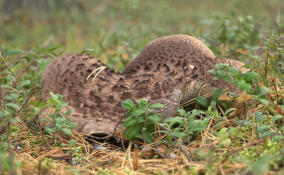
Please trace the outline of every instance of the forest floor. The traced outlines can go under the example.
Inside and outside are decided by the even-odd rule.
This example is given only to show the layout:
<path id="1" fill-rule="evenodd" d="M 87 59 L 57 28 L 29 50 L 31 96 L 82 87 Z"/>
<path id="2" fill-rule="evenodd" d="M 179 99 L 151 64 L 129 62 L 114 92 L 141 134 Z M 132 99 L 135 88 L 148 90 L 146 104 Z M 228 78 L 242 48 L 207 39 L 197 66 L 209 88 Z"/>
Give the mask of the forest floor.
<path id="1" fill-rule="evenodd" d="M 1 14 L 0 23 L 0 48 L 1 54 L 0 77 L 0 162 L 0 171 L 4 174 L 280 174 L 284 174 L 284 60 L 283 12 L 278 11 L 281 7 L 281 1 L 235 0 L 230 1 L 220 0 L 199 0 L 198 3 L 184 0 L 178 1 L 171 0 L 167 1 L 157 0 L 154 5 L 152 1 L 127 0 L 106 0 L 100 1 L 78 3 L 70 2 L 49 11 L 39 11 L 19 10 L 12 14 Z M 179 116 L 175 116 L 167 121 L 161 121 L 158 123 L 167 128 L 168 132 L 153 134 L 155 141 L 147 144 L 143 140 L 127 142 L 121 145 L 106 142 L 100 143 L 89 139 L 73 130 L 73 125 L 58 112 L 65 103 L 56 95 L 46 103 L 42 101 L 40 95 L 42 75 L 48 63 L 56 57 L 65 53 L 78 52 L 91 54 L 116 71 L 122 71 L 126 64 L 138 55 L 148 42 L 156 38 L 172 34 L 188 34 L 201 40 L 220 58 L 231 58 L 244 62 L 251 71 L 247 75 L 236 72 L 230 72 L 230 68 L 223 68 L 226 73 L 219 71 L 218 76 L 225 78 L 229 75 L 237 77 L 233 82 L 243 90 L 242 95 L 234 97 L 220 96 L 211 102 L 199 97 L 196 103 L 205 107 L 190 111 L 179 110 Z M 51 106 L 56 110 L 50 113 L 54 120 L 50 121 L 50 128 L 39 128 L 37 117 L 43 109 Z M 217 110 L 220 105 L 224 111 Z M 121 138 L 126 139 L 122 133 Z M 0 6 L 4 3 L 0 0 Z"/>

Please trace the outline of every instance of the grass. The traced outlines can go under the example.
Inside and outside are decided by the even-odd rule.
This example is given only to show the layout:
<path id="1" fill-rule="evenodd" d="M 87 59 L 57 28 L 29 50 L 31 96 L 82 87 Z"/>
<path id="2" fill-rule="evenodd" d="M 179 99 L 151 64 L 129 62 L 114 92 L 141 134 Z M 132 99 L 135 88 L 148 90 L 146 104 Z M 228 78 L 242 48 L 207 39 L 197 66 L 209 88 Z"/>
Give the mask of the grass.
<path id="1" fill-rule="evenodd" d="M 241 0 L 226 1 L 222 0 L 211 1 L 207 0 L 193 1 L 156 0 L 154 4 L 150 1 L 128 0 L 98 0 L 94 1 L 82 1 L 81 6 L 69 0 L 61 6 L 44 11 L 18 10 L 12 15 L 2 13 L 0 20 L 0 49 L 1 53 L 0 78 L 0 135 L 0 169 L 3 174 L 283 174 L 284 170 L 283 126 L 284 104 L 283 84 L 284 80 L 283 33 L 278 32 L 269 14 L 277 12 L 267 10 L 262 1 L 254 0 L 249 1 Z M 134 140 L 129 145 L 117 146 L 107 143 L 89 143 L 83 136 L 66 126 L 65 120 L 56 118 L 63 102 L 55 95 L 53 101 L 42 102 L 40 96 L 41 78 L 47 64 L 57 56 L 67 52 L 76 52 L 89 53 L 98 58 L 116 71 L 122 71 L 125 65 L 139 54 L 148 42 L 158 37 L 177 33 L 190 34 L 200 39 L 219 57 L 227 57 L 243 60 L 248 68 L 257 73 L 259 80 L 257 86 L 271 89 L 264 94 L 252 84 L 254 100 L 245 95 L 234 99 L 233 104 L 238 109 L 238 104 L 245 102 L 246 114 L 240 118 L 233 115 L 227 117 L 213 108 L 205 108 L 201 116 L 181 111 L 178 117 L 165 122 L 169 125 L 174 125 L 173 121 L 179 121 L 179 127 L 169 127 L 168 133 L 156 135 L 154 143 L 138 145 Z M 54 116 L 49 132 L 38 126 L 35 119 L 39 112 L 52 105 L 56 108 L 50 113 Z M 281 6 L 281 0 L 273 0 L 272 5 L 275 9 Z M 140 146 L 130 149 L 131 144 Z M 283 14 L 280 22 L 283 28 Z M 0 6 L 5 2 L 0 0 Z M 189 120 L 191 125 L 186 125 Z"/>

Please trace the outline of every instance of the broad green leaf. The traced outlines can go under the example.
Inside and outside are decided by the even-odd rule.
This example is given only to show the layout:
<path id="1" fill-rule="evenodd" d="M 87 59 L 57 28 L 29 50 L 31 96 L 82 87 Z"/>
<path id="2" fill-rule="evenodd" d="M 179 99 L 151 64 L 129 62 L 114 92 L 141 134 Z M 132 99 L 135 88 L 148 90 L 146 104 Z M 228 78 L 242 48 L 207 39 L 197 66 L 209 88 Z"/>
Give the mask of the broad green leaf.
<path id="1" fill-rule="evenodd" d="M 68 109 L 64 115 L 65 116 L 67 116 L 71 114 L 72 112 L 72 110 L 70 108 L 69 111 Z"/>
<path id="2" fill-rule="evenodd" d="M 184 109 L 178 109 L 177 111 L 179 115 L 180 116 L 184 117 L 188 114 L 187 113 Z"/>
<path id="3" fill-rule="evenodd" d="M 242 80 L 238 82 L 238 86 L 240 89 L 245 91 L 248 92 L 251 90 L 251 85 L 247 83 L 243 80 Z"/>
<path id="4" fill-rule="evenodd" d="M 164 106 L 165 105 L 158 103 L 154 103 L 156 104 L 152 104 L 148 107 L 151 109 L 159 108 L 163 108 Z"/>
<path id="5" fill-rule="evenodd" d="M 198 110 L 194 109 L 193 111 L 192 109 L 190 116 L 193 116 L 191 117 L 196 116 L 201 114 L 205 114 L 205 112 L 201 110 Z"/>
<path id="6" fill-rule="evenodd" d="M 156 140 L 155 139 L 154 136 L 151 134 L 145 134 L 144 138 L 146 143 L 149 143 L 147 144 L 152 143 Z"/>
<path id="7" fill-rule="evenodd" d="M 241 71 L 229 66 L 227 69 L 227 71 L 234 75 L 241 74 Z"/>
<path id="8" fill-rule="evenodd" d="M 29 80 L 24 80 L 26 81 L 22 81 L 21 84 L 23 87 L 27 86 L 31 84 L 31 81 Z"/>
<path id="9" fill-rule="evenodd" d="M 268 137 L 273 135 L 274 133 L 270 131 L 266 131 L 261 134 L 259 136 L 260 140 L 262 138 Z"/>
<path id="10" fill-rule="evenodd" d="M 54 127 L 45 127 L 45 131 L 50 134 L 56 132 L 56 128 Z"/>
<path id="11" fill-rule="evenodd" d="M 270 102 L 268 100 L 264 99 L 257 98 L 256 101 L 257 101 L 267 106 L 267 104 L 268 106 Z"/>
<path id="12" fill-rule="evenodd" d="M 145 110 L 141 109 L 137 109 L 131 113 L 132 116 L 137 117 L 143 115 L 141 114 L 145 114 Z"/>
<path id="13" fill-rule="evenodd" d="M 131 126 L 130 129 L 129 127 L 125 133 L 125 137 L 129 140 L 133 140 L 135 137 L 140 131 L 142 127 L 143 126 L 140 125 L 136 126 Z"/>
<path id="14" fill-rule="evenodd" d="M 150 115 L 146 117 L 153 122 L 160 122 L 162 119 L 161 115 L 153 114 Z"/>
<path id="15" fill-rule="evenodd" d="M 205 107 L 208 107 L 209 106 L 208 101 L 204 98 L 200 96 L 199 95 L 196 99 L 197 102 L 201 105 Z"/>
<path id="16" fill-rule="evenodd" d="M 126 100 L 122 103 L 122 107 L 127 110 L 130 111 L 137 109 L 136 108 L 136 106 L 132 100 L 128 99 Z"/>
<path id="17" fill-rule="evenodd" d="M 283 118 L 283 115 L 275 115 L 274 117 L 273 115 L 272 122 L 274 123 L 278 120 Z"/>
<path id="18" fill-rule="evenodd" d="M 243 74 L 244 76 L 244 78 L 247 83 L 251 83 L 252 84 L 254 82 L 258 82 L 258 74 L 255 72 L 247 72 Z"/>
<path id="19" fill-rule="evenodd" d="M 237 120 L 237 123 L 244 126 L 252 125 L 254 123 L 252 121 L 242 120 Z"/>
<path id="20" fill-rule="evenodd" d="M 10 107 L 13 108 L 13 109 L 18 111 L 20 108 L 20 106 L 14 103 L 6 103 L 5 105 L 6 107 Z"/>
<path id="21" fill-rule="evenodd" d="M 173 134 L 174 136 L 179 138 L 187 136 L 186 135 L 186 134 L 182 132 L 176 131 L 174 131 Z"/>
<path id="22" fill-rule="evenodd" d="M 208 73 L 210 73 L 214 75 L 216 75 L 216 70 L 212 69 L 208 70 Z"/>
<path id="23" fill-rule="evenodd" d="M 78 124 L 75 122 L 71 122 L 70 125 L 70 129 L 75 129 L 76 128 Z"/>
<path id="24" fill-rule="evenodd" d="M 282 135 L 277 135 L 272 137 L 273 141 L 277 141 L 275 142 L 283 140 L 284 136 Z"/>
<path id="25" fill-rule="evenodd" d="M 217 100 L 222 93 L 223 93 L 223 89 L 221 88 L 217 88 L 219 89 L 215 90 L 211 98 L 212 98 L 213 101 L 217 101 Z"/>
<path id="26" fill-rule="evenodd" d="M 262 112 L 257 112 L 253 115 L 255 115 L 255 118 L 257 122 L 261 122 L 268 117 L 266 116 L 268 115 L 264 114 L 260 113 Z"/>
<path id="27" fill-rule="evenodd" d="M 145 99 L 139 99 L 135 101 L 138 103 L 138 109 L 143 110 L 145 111 L 147 107 L 148 103 Z"/>
<path id="28" fill-rule="evenodd" d="M 6 52 L 5 57 L 8 57 L 14 55 L 20 54 L 24 52 L 25 51 L 19 50 L 10 50 Z"/>
<path id="29" fill-rule="evenodd" d="M 172 124 L 179 123 L 181 124 L 182 122 L 183 124 L 185 119 L 181 117 L 171 117 L 166 119 L 165 118 L 164 122 L 167 122 Z"/>
<path id="30" fill-rule="evenodd" d="M 263 132 L 263 131 L 267 132 L 267 129 L 270 127 L 268 125 L 264 125 L 262 124 L 263 125 L 258 125 L 257 128 L 257 132 Z"/>
<path id="31" fill-rule="evenodd" d="M 134 125 L 136 123 L 136 119 L 133 117 L 129 117 L 123 122 L 123 126 L 125 126 L 126 128 L 130 128 L 129 127 Z"/>
<path id="32" fill-rule="evenodd" d="M 72 131 L 70 129 L 66 128 L 61 128 L 61 132 L 62 130 L 65 134 L 69 135 L 72 135 Z"/>
<path id="33" fill-rule="evenodd" d="M 226 122 L 222 120 L 223 121 L 219 121 L 215 124 L 214 128 L 218 128 L 219 127 Z"/>

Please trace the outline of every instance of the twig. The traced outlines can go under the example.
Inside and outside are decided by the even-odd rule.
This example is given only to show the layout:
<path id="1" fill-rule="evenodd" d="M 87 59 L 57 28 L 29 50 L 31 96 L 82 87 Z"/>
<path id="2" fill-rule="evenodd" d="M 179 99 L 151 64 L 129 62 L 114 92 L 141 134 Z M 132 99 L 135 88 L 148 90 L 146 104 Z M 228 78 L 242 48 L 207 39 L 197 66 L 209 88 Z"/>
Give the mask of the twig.
<path id="1" fill-rule="evenodd" d="M 18 113 L 22 110 L 23 110 L 25 106 L 26 106 L 33 94 L 35 90 L 36 89 L 32 89 L 30 94 L 29 95 L 26 99 L 25 102 L 18 111 L 15 112 Z"/>
<path id="2" fill-rule="evenodd" d="M 19 85 L 21 89 L 22 90 L 25 97 L 26 99 L 27 97 L 27 96 L 23 87 L 20 82 L 17 78 L 16 76 L 11 69 L 5 60 L 2 56 L 1 50 L 0 52 L 0 58 L 1 60 L 7 68 L 10 73 L 12 74 Z"/>

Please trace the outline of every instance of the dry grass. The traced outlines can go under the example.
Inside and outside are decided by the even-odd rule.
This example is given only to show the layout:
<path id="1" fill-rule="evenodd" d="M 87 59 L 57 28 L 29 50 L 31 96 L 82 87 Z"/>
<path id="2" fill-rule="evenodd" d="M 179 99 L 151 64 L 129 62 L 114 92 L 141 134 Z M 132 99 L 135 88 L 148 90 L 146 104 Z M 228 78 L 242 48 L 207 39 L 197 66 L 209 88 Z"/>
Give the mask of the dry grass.
<path id="1" fill-rule="evenodd" d="M 105 148 L 104 150 L 96 149 L 79 133 L 73 131 L 73 135 L 68 138 L 61 136 L 55 139 L 43 133 L 30 130 L 24 123 L 19 125 L 20 131 L 11 142 L 15 146 L 14 155 L 16 161 L 22 161 L 23 167 L 17 170 L 17 174 L 136 174 L 140 175 L 149 174 L 172 174 L 205 173 L 211 168 L 211 173 L 222 174 L 239 173 L 248 169 L 248 166 L 243 162 L 230 161 L 229 157 L 238 155 L 243 150 L 247 148 L 259 148 L 268 141 L 271 137 L 260 139 L 250 139 L 255 137 L 251 131 L 244 131 L 242 127 L 238 126 L 243 133 L 244 137 L 242 144 L 232 144 L 226 147 L 219 147 L 221 141 L 212 132 L 221 128 L 213 128 L 214 121 L 211 120 L 204 132 L 192 142 L 189 145 L 183 146 L 184 150 L 191 159 L 189 162 L 185 154 L 177 147 L 170 149 L 165 145 L 156 146 L 155 144 L 147 145 L 132 143 L 127 147 L 121 147 L 105 143 L 93 142 Z M 257 111 L 265 110 L 265 106 L 258 105 L 248 111 L 248 116 Z M 215 158 L 211 157 L 203 158 L 198 159 L 200 151 L 206 154 L 214 151 Z M 228 119 L 222 127 L 227 127 L 236 125 L 235 119 Z M 284 95 L 277 92 L 270 93 L 271 100 Z M 70 139 L 77 140 L 76 146 L 68 146 Z M 72 164 L 72 158 L 77 157 L 76 165 Z M 67 146 L 56 146 L 56 143 L 65 143 Z M 134 149 L 130 149 L 130 145 L 135 145 Z M 78 153 L 74 152 L 74 149 L 80 149 Z M 266 174 L 276 174 L 276 172 L 269 172 Z M 165 138 L 161 135 L 157 140 Z"/>

